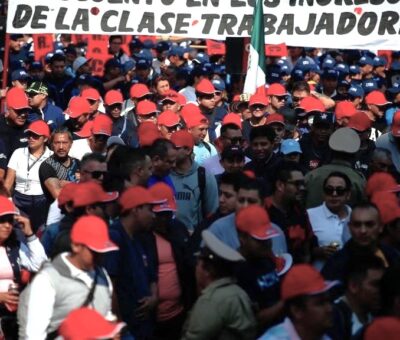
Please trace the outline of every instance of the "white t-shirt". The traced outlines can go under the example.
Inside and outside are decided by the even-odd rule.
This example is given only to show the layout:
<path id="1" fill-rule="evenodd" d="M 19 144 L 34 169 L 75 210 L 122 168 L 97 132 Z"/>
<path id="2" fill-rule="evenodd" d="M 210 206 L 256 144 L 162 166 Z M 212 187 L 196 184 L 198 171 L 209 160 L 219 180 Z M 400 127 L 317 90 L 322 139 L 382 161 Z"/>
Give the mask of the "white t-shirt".
<path id="1" fill-rule="evenodd" d="M 8 164 L 8 168 L 12 169 L 16 171 L 15 188 L 16 191 L 25 195 L 43 195 L 43 191 L 40 183 L 39 174 L 39 169 L 41 164 L 49 157 L 54 153 L 46 147 L 45 151 L 42 156 L 38 159 L 29 153 L 28 147 L 22 148 L 16 149 L 12 155 Z"/>
<path id="2" fill-rule="evenodd" d="M 76 139 L 78 140 L 74 140 L 70 150 L 68 154 L 69 156 L 77 159 L 80 161 L 83 157 L 85 155 L 89 153 L 92 153 L 92 150 L 90 148 L 88 139 Z"/>

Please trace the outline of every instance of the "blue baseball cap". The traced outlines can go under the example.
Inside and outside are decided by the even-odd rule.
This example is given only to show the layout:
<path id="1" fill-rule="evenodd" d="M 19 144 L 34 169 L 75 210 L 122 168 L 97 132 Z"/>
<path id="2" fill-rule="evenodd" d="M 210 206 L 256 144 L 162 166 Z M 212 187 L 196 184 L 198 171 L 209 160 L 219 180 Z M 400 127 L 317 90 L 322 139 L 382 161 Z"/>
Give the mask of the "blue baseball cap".
<path id="1" fill-rule="evenodd" d="M 144 59 L 139 59 L 138 61 L 137 59 L 136 65 L 136 69 L 140 70 L 144 70 L 150 68 L 151 64 L 151 63 Z"/>
<path id="2" fill-rule="evenodd" d="M 283 64 L 284 65 L 281 65 L 280 69 L 280 73 L 283 77 L 284 76 L 290 75 L 290 68 L 287 64 Z"/>
<path id="3" fill-rule="evenodd" d="M 42 70 L 43 68 L 43 67 L 42 63 L 38 61 L 35 61 L 31 63 L 30 68 L 32 70 Z"/>
<path id="4" fill-rule="evenodd" d="M 155 47 L 154 42 L 152 40 L 148 39 L 147 39 L 142 42 L 143 46 L 143 49 L 147 49 L 149 50 Z"/>
<path id="5" fill-rule="evenodd" d="M 105 69 L 116 68 L 122 68 L 122 66 L 118 59 L 114 58 L 111 58 L 105 62 L 104 67 Z"/>
<path id="6" fill-rule="evenodd" d="M 371 65 L 373 66 L 374 65 L 374 61 L 371 57 L 367 56 L 363 56 L 359 59 L 358 63 L 360 66 Z"/>
<path id="7" fill-rule="evenodd" d="M 322 74 L 321 77 L 321 78 L 326 79 L 338 79 L 339 77 L 339 72 L 336 70 L 332 68 L 333 69 L 325 69 Z"/>
<path id="8" fill-rule="evenodd" d="M 350 87 L 350 83 L 347 81 L 343 79 L 339 81 L 338 86 L 339 87 L 346 87 L 348 90 Z"/>
<path id="9" fill-rule="evenodd" d="M 195 62 L 199 64 L 203 64 L 208 63 L 210 62 L 209 57 L 206 53 L 202 52 L 199 52 L 193 60 L 193 62 Z"/>
<path id="10" fill-rule="evenodd" d="M 160 43 L 159 41 L 155 47 L 155 49 L 159 52 L 161 52 L 168 51 L 170 47 L 170 43 L 167 41 L 160 41 Z"/>
<path id="11" fill-rule="evenodd" d="M 338 63 L 340 64 L 336 64 L 335 69 L 335 70 L 339 72 L 340 74 L 345 75 L 349 74 L 349 66 L 343 63 Z"/>
<path id="12" fill-rule="evenodd" d="M 387 60 L 383 57 L 376 56 L 375 58 L 374 56 L 373 62 L 373 66 L 375 67 L 379 67 L 386 66 L 387 62 Z"/>
<path id="13" fill-rule="evenodd" d="M 294 68 L 291 73 L 291 75 L 294 81 L 300 81 L 304 80 L 304 73 L 301 69 L 297 68 Z"/>
<path id="14" fill-rule="evenodd" d="M 31 78 L 27 72 L 23 69 L 19 69 L 12 72 L 11 76 L 11 80 L 14 81 L 26 81 L 30 79 L 32 79 Z"/>
<path id="15" fill-rule="evenodd" d="M 214 79 L 213 78 L 212 83 L 217 91 L 221 91 L 220 92 L 225 90 L 226 88 L 225 82 L 221 79 Z"/>
<path id="16" fill-rule="evenodd" d="M 282 154 L 287 155 L 293 153 L 300 153 L 301 155 L 302 151 L 299 142 L 293 139 L 286 139 L 282 141 L 281 145 L 280 150 Z"/>
<path id="17" fill-rule="evenodd" d="M 336 63 L 335 59 L 333 59 L 329 54 L 324 60 L 322 63 L 322 69 L 333 69 L 335 67 Z"/>
<path id="18" fill-rule="evenodd" d="M 124 73 L 126 73 L 135 68 L 136 66 L 136 61 L 134 59 L 130 58 L 122 65 Z"/>
<path id="19" fill-rule="evenodd" d="M 361 73 L 360 67 L 357 65 L 351 65 L 349 68 L 349 73 L 352 75 L 356 75 Z"/>
<path id="20" fill-rule="evenodd" d="M 168 52 L 168 56 L 176 56 L 183 57 L 184 53 L 185 53 L 185 49 L 183 47 L 174 45 L 175 46 L 171 46 L 169 51 Z"/>
<path id="21" fill-rule="evenodd" d="M 226 74 L 226 67 L 225 65 L 217 64 L 213 64 L 213 73 L 216 74 L 222 75 Z"/>
<path id="22" fill-rule="evenodd" d="M 400 93 L 400 83 L 398 82 L 394 83 L 393 83 L 392 87 L 388 89 L 389 92 L 393 94 L 397 94 Z"/>
<path id="23" fill-rule="evenodd" d="M 153 56 L 151 51 L 148 49 L 144 49 L 144 48 L 139 51 L 139 52 L 134 54 L 134 57 L 139 60 L 140 59 L 146 60 L 147 62 L 151 62 L 153 60 Z"/>
<path id="24" fill-rule="evenodd" d="M 365 92 L 366 93 L 368 94 L 370 92 L 378 89 L 378 87 L 377 82 L 373 79 L 366 79 L 362 81 L 362 86 Z"/>
<path id="25" fill-rule="evenodd" d="M 143 47 L 143 43 L 137 38 L 134 38 L 130 41 L 129 46 L 130 49 L 141 48 Z"/>
<path id="26" fill-rule="evenodd" d="M 303 73 L 306 73 L 311 71 L 312 69 L 312 65 L 315 64 L 311 59 L 303 57 L 300 57 L 295 65 L 295 68 L 297 68 L 303 71 Z"/>
<path id="27" fill-rule="evenodd" d="M 400 71 L 400 61 L 396 61 L 392 62 L 390 69 L 396 71 Z"/>
<path id="28" fill-rule="evenodd" d="M 354 98 L 359 97 L 364 97 L 364 88 L 363 90 L 362 86 L 355 84 L 351 84 L 350 88 L 348 90 L 348 95 L 349 95 Z"/>

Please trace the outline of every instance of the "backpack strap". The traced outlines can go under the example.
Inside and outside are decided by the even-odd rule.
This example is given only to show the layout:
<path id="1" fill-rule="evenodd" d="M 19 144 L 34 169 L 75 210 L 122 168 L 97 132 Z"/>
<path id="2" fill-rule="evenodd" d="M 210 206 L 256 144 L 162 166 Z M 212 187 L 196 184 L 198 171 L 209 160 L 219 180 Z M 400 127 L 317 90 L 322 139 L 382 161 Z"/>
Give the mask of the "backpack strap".
<path id="1" fill-rule="evenodd" d="M 208 142 L 203 141 L 203 143 L 205 147 L 210 154 L 211 156 L 211 147 Z"/>
<path id="2" fill-rule="evenodd" d="M 206 179 L 205 168 L 201 166 L 199 166 L 197 171 L 198 177 L 198 184 L 200 192 L 200 197 L 201 207 L 202 217 L 204 218 L 206 217 L 205 202 L 205 197 Z M 199 222 L 200 224 L 200 220 L 199 218 Z"/>

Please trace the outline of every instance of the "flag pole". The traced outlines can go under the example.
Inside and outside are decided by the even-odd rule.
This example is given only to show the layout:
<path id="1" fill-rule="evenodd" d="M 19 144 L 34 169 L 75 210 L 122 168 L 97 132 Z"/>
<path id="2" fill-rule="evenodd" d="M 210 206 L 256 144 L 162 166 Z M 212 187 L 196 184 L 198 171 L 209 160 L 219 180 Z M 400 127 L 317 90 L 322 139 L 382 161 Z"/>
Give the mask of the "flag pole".
<path id="1" fill-rule="evenodd" d="M 2 86 L 1 90 L 5 90 L 7 86 L 8 79 L 9 61 L 10 40 L 10 34 L 6 32 L 5 37 L 5 45 L 4 52 L 3 65 L 2 82 Z M 1 97 L 1 110 L 3 113 L 4 109 L 4 101 L 5 97 Z"/>

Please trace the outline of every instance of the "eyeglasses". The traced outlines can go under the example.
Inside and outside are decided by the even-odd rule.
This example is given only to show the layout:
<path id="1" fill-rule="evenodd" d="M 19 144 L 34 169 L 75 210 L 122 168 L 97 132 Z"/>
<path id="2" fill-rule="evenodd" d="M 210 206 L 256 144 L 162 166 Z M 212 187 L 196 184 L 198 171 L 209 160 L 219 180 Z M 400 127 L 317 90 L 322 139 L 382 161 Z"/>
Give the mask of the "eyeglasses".
<path id="1" fill-rule="evenodd" d="M 293 185 L 299 188 L 300 187 L 304 187 L 305 185 L 305 181 L 303 180 L 287 180 L 289 181 L 285 182 Z"/>
<path id="2" fill-rule="evenodd" d="M 347 192 L 347 188 L 341 187 L 336 187 L 328 186 L 323 188 L 324 192 L 327 195 L 333 195 L 335 192 L 337 196 L 342 196 Z"/>
<path id="3" fill-rule="evenodd" d="M 93 179 L 99 179 L 107 173 L 106 171 L 82 171 L 88 174 L 90 174 Z"/>

